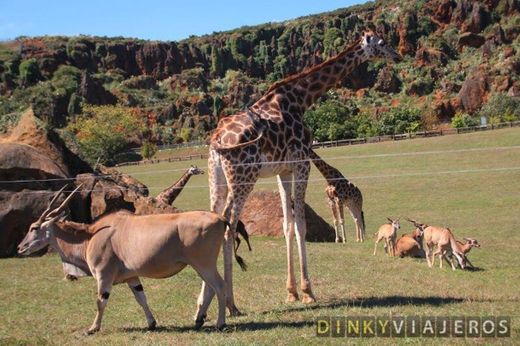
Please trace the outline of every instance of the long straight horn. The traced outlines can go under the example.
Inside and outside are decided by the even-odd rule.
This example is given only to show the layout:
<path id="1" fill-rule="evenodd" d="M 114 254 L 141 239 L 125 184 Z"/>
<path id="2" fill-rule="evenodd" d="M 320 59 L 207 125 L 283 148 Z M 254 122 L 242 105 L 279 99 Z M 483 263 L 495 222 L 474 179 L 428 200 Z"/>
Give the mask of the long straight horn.
<path id="1" fill-rule="evenodd" d="M 57 215 L 61 213 L 65 208 L 68 204 L 72 198 L 76 193 L 82 186 L 84 184 L 81 184 L 77 187 L 71 192 L 58 208 L 54 209 L 54 210 L 46 216 L 51 217 L 52 217 Z"/>
<path id="2" fill-rule="evenodd" d="M 418 223 L 414 220 L 407 218 L 406 219 L 406 220 L 412 223 L 413 225 L 414 223 L 414 226 L 418 227 Z"/>
<path id="3" fill-rule="evenodd" d="M 52 206 L 64 190 L 68 185 L 69 184 L 65 184 L 58 192 L 56 192 L 52 199 L 49 203 L 48 206 L 44 212 L 42 213 L 37 222 L 42 222 L 51 211 Z"/>

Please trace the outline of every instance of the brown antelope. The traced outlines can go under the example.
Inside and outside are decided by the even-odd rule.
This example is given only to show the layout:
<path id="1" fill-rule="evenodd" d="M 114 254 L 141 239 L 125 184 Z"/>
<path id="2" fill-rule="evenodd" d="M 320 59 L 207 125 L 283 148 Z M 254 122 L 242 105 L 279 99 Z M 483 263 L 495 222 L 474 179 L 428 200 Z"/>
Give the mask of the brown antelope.
<path id="1" fill-rule="evenodd" d="M 457 270 L 453 262 L 448 260 L 447 255 L 453 254 L 461 268 L 464 269 L 466 265 L 467 260 L 465 256 L 461 245 L 456 240 L 452 232 L 449 228 L 444 228 L 432 226 L 429 226 L 424 229 L 424 246 L 426 257 L 429 267 L 433 267 L 436 255 L 439 255 L 440 264 L 440 268 L 442 268 L 442 262 L 443 258 L 450 263 L 452 270 Z M 430 259 L 430 254 L 434 245 L 437 245 L 436 250 L 432 253 Z"/>
<path id="2" fill-rule="evenodd" d="M 467 255 L 469 252 L 473 247 L 480 248 L 480 245 L 476 239 L 472 238 L 462 238 L 467 242 L 463 244 L 463 243 L 457 240 L 458 245 L 459 243 L 460 249 L 464 255 L 467 266 L 468 264 L 471 268 L 475 268 L 472 264 L 467 257 Z"/>
<path id="3" fill-rule="evenodd" d="M 402 235 L 397 241 L 396 246 L 396 256 L 403 257 L 407 256 L 412 257 L 424 257 L 423 242 L 424 229 L 428 226 L 427 225 L 419 223 L 413 220 L 406 218 L 409 222 L 413 223 L 416 228 L 412 233 Z"/>
<path id="4" fill-rule="evenodd" d="M 150 330 L 156 328 L 156 321 L 149 308 L 139 277 L 166 278 L 175 275 L 188 265 L 192 266 L 199 275 L 212 289 L 207 295 L 200 294 L 197 302 L 196 327 L 200 328 L 204 322 L 205 315 L 213 296 L 217 295 L 219 308 L 216 325 L 219 330 L 225 326 L 225 284 L 217 270 L 217 259 L 229 222 L 213 212 L 195 211 L 175 214 L 135 215 L 127 211 L 108 214 L 92 224 L 84 224 L 61 220 L 65 217 L 63 212 L 71 198 L 81 186 L 78 186 L 64 201 L 59 207 L 51 211 L 52 206 L 63 190 L 58 192 L 38 220 L 31 225 L 28 233 L 17 248 L 20 255 L 28 255 L 50 244 L 67 264 L 78 269 L 75 274 L 82 272 L 84 276 L 91 275 L 97 280 L 97 314 L 93 323 L 86 333 L 90 334 L 99 331 L 104 310 L 108 301 L 112 285 L 126 282 L 144 311 Z M 235 252 L 235 259 L 245 271 L 245 263 Z"/>
<path id="5" fill-rule="evenodd" d="M 399 218 L 395 220 L 388 218 L 389 222 L 380 226 L 378 232 L 374 235 L 378 236 L 375 242 L 374 251 L 373 255 L 376 255 L 377 246 L 380 241 L 384 239 L 385 243 L 384 244 L 384 248 L 386 253 L 391 256 L 395 256 L 395 245 L 396 241 L 397 231 L 400 227 Z"/>

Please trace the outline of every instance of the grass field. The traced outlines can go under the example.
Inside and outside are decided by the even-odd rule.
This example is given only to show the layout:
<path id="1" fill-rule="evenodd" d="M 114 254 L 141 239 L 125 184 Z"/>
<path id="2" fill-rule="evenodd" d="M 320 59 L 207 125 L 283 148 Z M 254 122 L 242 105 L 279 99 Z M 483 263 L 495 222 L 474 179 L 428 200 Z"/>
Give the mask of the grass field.
<path id="1" fill-rule="evenodd" d="M 285 243 L 283 239 L 252 238 L 253 253 L 242 252 L 250 268 L 248 272 L 235 271 L 235 292 L 237 303 L 246 316 L 226 319 L 233 331 L 224 334 L 208 329 L 198 332 L 192 330 L 195 305 L 201 282 L 191 268 L 172 278 L 163 280 L 144 280 L 145 291 L 160 326 L 157 332 L 147 332 L 145 318 L 126 285 L 116 286 L 111 294 L 101 332 L 94 336 L 82 336 L 95 316 L 95 283 L 91 277 L 72 283 L 63 281 L 60 262 L 56 255 L 36 258 L 0 260 L 0 344 L 176 344 L 305 344 L 324 343 L 345 344 L 345 339 L 319 339 L 315 337 L 314 319 L 321 316 L 370 315 L 380 316 L 399 315 L 471 316 L 508 315 L 512 317 L 512 337 L 501 339 L 435 339 L 419 338 L 397 339 L 355 339 L 362 344 L 494 343 L 520 344 L 520 231 L 520 128 L 499 131 L 326 149 L 318 152 L 362 189 L 364 195 L 368 242 L 355 244 L 352 220 L 347 220 L 348 244 L 308 243 L 309 268 L 318 302 L 312 305 L 284 303 L 286 274 Z M 430 269 L 422 260 L 387 258 L 381 250 L 374 258 L 372 235 L 387 217 L 408 216 L 429 224 L 450 226 L 458 238 L 469 236 L 477 238 L 483 247 L 471 251 L 469 258 L 479 271 L 452 271 L 446 267 Z M 206 162 L 200 161 L 125 167 L 124 171 L 132 174 L 148 185 L 153 195 L 178 178 L 191 162 L 205 168 Z M 180 196 L 177 205 L 181 209 L 208 209 L 207 176 L 195 176 Z M 324 184 L 318 172 L 313 168 L 306 201 L 321 215 L 330 221 L 330 214 L 324 199 Z M 275 179 L 260 181 L 256 189 L 277 190 Z M 210 308 L 210 327 L 214 326 L 216 314 L 216 300 Z M 412 231 L 411 225 L 404 223 L 400 233 Z"/>

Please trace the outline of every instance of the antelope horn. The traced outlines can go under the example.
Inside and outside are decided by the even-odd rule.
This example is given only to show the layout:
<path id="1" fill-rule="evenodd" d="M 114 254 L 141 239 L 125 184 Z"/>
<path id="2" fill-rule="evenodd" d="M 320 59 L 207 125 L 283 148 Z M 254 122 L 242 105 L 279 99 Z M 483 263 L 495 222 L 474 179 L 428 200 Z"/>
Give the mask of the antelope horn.
<path id="1" fill-rule="evenodd" d="M 414 224 L 414 226 L 417 226 L 418 224 L 418 222 L 412 219 L 406 218 L 406 220 Z"/>
<path id="2" fill-rule="evenodd" d="M 65 184 L 53 197 L 45 211 L 43 212 L 37 222 L 42 222 L 45 218 L 51 211 L 52 206 L 57 199 L 64 190 L 68 185 L 69 184 Z"/>
<path id="3" fill-rule="evenodd" d="M 58 208 L 55 209 L 50 213 L 46 216 L 54 217 L 55 215 L 59 215 L 68 204 L 72 198 L 76 193 L 82 186 L 84 184 L 81 184 L 77 187 L 71 192 Z"/>
<path id="4" fill-rule="evenodd" d="M 391 222 L 392 224 L 393 222 L 393 220 L 388 217 L 387 216 L 387 220 Z"/>

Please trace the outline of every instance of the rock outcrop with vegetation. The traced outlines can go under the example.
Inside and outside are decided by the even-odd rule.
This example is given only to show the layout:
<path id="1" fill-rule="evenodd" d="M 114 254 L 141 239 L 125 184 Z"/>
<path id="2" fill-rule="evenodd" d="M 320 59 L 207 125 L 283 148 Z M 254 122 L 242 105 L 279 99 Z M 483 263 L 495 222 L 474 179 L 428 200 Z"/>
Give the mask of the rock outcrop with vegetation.
<path id="1" fill-rule="evenodd" d="M 455 116 L 479 118 L 482 107 L 493 100 L 508 99 L 509 103 L 491 115 L 490 121 L 508 121 L 518 119 L 515 109 L 520 92 L 519 74 L 520 70 L 520 6 L 518 0 L 454 0 L 410 1 L 381 0 L 317 15 L 190 38 L 177 42 L 159 42 L 120 38 L 92 37 L 21 37 L 13 41 L 0 43 L 0 131 L 12 126 L 20 111 L 31 105 L 36 115 L 53 127 L 62 128 L 61 135 L 71 143 L 85 141 L 87 136 L 69 125 L 91 116 L 103 107 L 113 107 L 132 114 L 146 125 L 137 136 L 123 142 L 121 148 L 147 142 L 165 144 L 206 138 L 220 116 L 232 113 L 259 98 L 272 82 L 322 61 L 340 51 L 363 30 L 369 28 L 379 33 L 405 57 L 400 64 L 391 65 L 381 62 L 365 63 L 342 83 L 337 90 L 326 95 L 310 112 L 319 112 L 322 105 L 335 113 L 329 118 L 310 122 L 318 140 L 330 140 L 444 126 Z M 91 162 L 97 159 L 95 150 L 72 146 Z M 393 119 L 404 115 L 405 126 L 392 126 Z"/>

